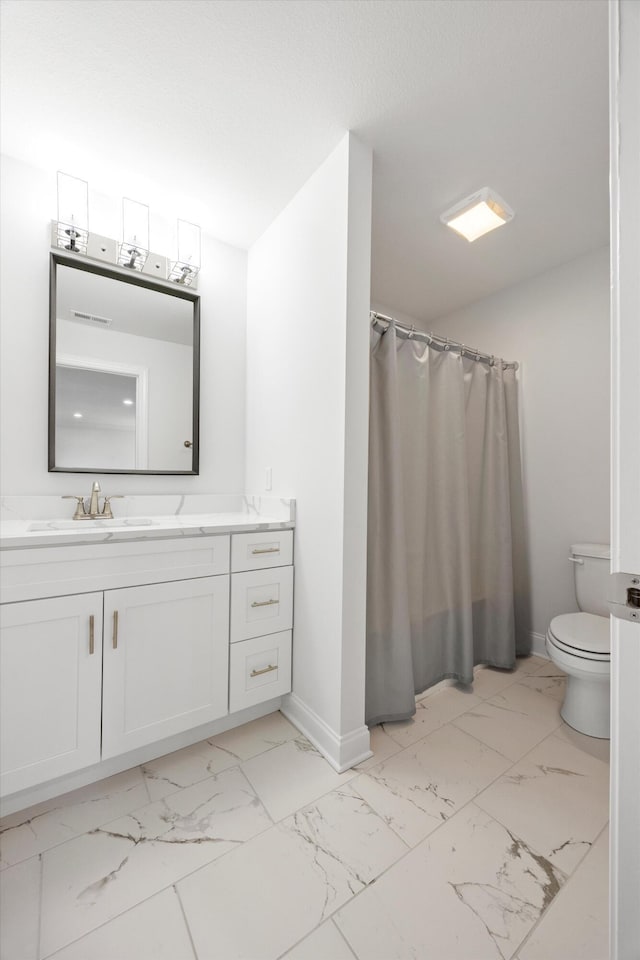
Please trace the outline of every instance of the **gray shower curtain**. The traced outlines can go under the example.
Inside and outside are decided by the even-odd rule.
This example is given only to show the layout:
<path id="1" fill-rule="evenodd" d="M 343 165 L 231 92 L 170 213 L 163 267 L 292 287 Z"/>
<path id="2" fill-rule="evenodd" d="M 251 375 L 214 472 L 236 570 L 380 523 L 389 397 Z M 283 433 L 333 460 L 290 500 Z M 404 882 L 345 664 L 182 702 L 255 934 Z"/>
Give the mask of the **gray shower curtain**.
<path id="1" fill-rule="evenodd" d="M 474 664 L 485 663 L 504 668 L 513 668 L 516 655 L 531 652 L 524 542 L 522 488 L 515 370 L 498 361 L 493 365 L 437 349 L 415 339 L 400 338 L 393 323 L 384 335 L 372 331 L 371 369 L 368 549 L 366 718 L 369 725 L 408 718 L 415 713 L 415 694 L 447 677 L 471 684 Z"/>

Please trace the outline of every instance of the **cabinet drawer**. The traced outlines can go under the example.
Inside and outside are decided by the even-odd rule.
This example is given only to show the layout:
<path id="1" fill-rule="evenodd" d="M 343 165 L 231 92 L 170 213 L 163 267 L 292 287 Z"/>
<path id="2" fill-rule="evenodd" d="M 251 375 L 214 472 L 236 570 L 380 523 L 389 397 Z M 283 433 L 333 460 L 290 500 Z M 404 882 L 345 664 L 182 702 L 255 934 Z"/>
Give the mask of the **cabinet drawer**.
<path id="1" fill-rule="evenodd" d="M 293 531 L 289 530 L 236 534 L 232 535 L 231 572 L 243 571 L 288 565 L 292 563 L 293 543 Z"/>
<path id="2" fill-rule="evenodd" d="M 231 713 L 284 694 L 291 690 L 291 657 L 292 635 L 291 631 L 284 631 L 269 636 L 250 639 L 232 646 L 230 652 L 230 678 L 229 707 Z"/>
<path id="3" fill-rule="evenodd" d="M 253 571 L 233 574 L 231 589 L 231 623 L 230 640 L 232 644 L 247 639 L 290 629 L 292 625 L 293 601 L 293 567 L 289 566 L 260 571 Z"/>
<path id="4" fill-rule="evenodd" d="M 2 570 L 2 601 L 9 602 L 147 584 L 219 575 L 229 572 L 230 535 L 216 535 L 167 539 L 155 539 L 127 542 L 111 542 L 89 545 L 46 547 L 4 551 L 0 552 L 0 566 Z"/>

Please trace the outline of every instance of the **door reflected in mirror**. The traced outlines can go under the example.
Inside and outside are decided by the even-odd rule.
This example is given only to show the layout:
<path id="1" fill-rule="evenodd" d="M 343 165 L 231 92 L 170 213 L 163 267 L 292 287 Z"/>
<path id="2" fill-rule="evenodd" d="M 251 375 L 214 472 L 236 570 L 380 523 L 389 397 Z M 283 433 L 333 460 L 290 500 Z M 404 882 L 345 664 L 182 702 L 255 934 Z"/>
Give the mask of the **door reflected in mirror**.
<path id="1" fill-rule="evenodd" d="M 71 472 L 198 473 L 199 298 L 195 293 L 132 274 L 56 254 L 52 254 L 51 299 L 49 470 Z"/>

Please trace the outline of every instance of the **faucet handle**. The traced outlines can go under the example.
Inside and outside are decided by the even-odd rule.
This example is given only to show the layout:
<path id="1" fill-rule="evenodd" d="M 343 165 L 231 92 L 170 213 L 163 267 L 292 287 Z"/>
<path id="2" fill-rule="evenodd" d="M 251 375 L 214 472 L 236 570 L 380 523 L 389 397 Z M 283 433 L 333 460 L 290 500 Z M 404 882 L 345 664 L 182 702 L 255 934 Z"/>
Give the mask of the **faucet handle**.
<path id="1" fill-rule="evenodd" d="M 86 510 L 84 501 L 84 497 L 77 495 L 64 495 L 60 498 L 65 499 L 75 499 L 77 502 L 76 509 L 74 514 L 73 519 L 79 519 L 82 517 L 86 516 Z"/>
<path id="2" fill-rule="evenodd" d="M 126 495 L 109 495 L 104 497 L 104 501 L 103 508 L 100 515 L 105 519 L 113 519 L 113 514 L 111 508 L 110 501 L 113 499 L 124 499 Z"/>

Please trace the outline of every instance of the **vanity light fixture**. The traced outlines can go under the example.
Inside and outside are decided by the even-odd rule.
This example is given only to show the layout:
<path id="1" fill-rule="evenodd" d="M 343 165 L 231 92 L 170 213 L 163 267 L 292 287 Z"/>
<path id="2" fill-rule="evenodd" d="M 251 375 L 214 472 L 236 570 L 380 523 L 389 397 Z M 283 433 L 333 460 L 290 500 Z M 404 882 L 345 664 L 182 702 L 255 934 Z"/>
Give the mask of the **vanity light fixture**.
<path id="1" fill-rule="evenodd" d="M 82 253 L 86 254 L 88 237 L 88 182 L 59 171 L 57 175 L 57 221 L 55 227 L 55 246 L 76 253 Z"/>
<path id="2" fill-rule="evenodd" d="M 123 238 L 119 248 L 118 263 L 122 266 L 139 271 L 143 269 L 149 254 L 149 207 L 142 203 L 125 198 L 122 200 L 122 234 Z"/>
<path id="3" fill-rule="evenodd" d="M 126 198 L 122 199 L 122 240 L 89 232 L 88 195 L 88 182 L 59 171 L 57 175 L 57 220 L 51 221 L 51 247 L 66 250 L 73 254 L 112 264 L 195 289 L 201 266 L 201 227 L 185 220 L 177 220 L 177 259 L 171 260 L 162 254 L 149 252 L 149 205 Z M 102 317 L 85 317 L 86 321 L 105 322 Z M 81 320 L 81 316 L 74 311 L 77 315 L 71 318 Z"/>
<path id="4" fill-rule="evenodd" d="M 122 401 L 124 405 L 133 405 L 134 403 L 134 401 L 130 399 L 125 399 Z"/>
<path id="5" fill-rule="evenodd" d="M 197 225 L 178 219 L 177 224 L 177 260 L 170 263 L 169 280 L 184 286 L 192 286 L 199 272 L 201 260 L 201 228 Z"/>
<path id="6" fill-rule="evenodd" d="M 73 415 L 74 418 L 78 418 L 79 419 L 83 417 L 83 414 L 80 412 L 74 412 Z"/>
<path id="7" fill-rule="evenodd" d="M 471 242 L 513 219 L 514 212 L 503 199 L 489 187 L 485 187 L 459 202 L 440 216 L 441 222 Z"/>

